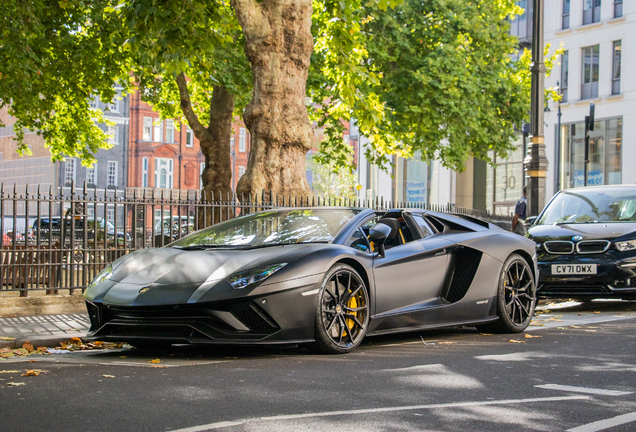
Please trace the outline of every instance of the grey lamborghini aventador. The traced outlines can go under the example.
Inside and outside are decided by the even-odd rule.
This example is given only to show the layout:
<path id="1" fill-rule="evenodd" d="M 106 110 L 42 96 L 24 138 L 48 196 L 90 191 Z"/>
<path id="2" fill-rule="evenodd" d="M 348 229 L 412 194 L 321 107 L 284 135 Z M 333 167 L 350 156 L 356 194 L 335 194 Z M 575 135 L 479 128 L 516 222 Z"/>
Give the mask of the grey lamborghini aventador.
<path id="1" fill-rule="evenodd" d="M 477 219 L 416 209 L 400 209 L 378 212 L 369 209 L 318 207 L 268 210 L 236 218 L 193 233 L 163 248 L 142 250 L 121 257 L 101 272 L 85 292 L 91 327 L 88 339 L 130 342 L 134 345 L 206 343 L 217 344 L 305 344 L 319 352 L 344 353 L 355 349 L 366 336 L 431 328 L 470 325 L 489 332 L 522 332 L 531 320 L 536 300 L 535 288 L 537 272 L 534 242 Z"/>

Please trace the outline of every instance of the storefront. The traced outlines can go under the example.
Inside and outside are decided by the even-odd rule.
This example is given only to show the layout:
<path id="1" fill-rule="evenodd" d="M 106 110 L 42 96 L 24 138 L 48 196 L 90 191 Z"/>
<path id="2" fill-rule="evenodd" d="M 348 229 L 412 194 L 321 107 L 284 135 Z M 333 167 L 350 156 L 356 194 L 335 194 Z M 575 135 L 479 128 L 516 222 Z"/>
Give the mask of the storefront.
<path id="1" fill-rule="evenodd" d="M 595 122 L 594 131 L 590 131 L 589 148 L 589 158 L 587 186 L 622 184 L 622 144 L 623 122 L 622 117 L 599 120 Z M 562 188 L 577 187 L 584 186 L 585 134 L 585 127 L 584 122 L 561 125 L 560 183 Z"/>
<path id="2" fill-rule="evenodd" d="M 509 215 L 514 213 L 515 204 L 523 194 L 524 174 L 523 160 L 524 156 L 523 134 L 518 133 L 514 142 L 515 150 L 509 153 L 508 158 L 505 159 L 497 158 L 492 151 L 490 155 L 496 167 L 488 166 L 486 177 L 486 205 L 488 210 L 497 215 Z"/>

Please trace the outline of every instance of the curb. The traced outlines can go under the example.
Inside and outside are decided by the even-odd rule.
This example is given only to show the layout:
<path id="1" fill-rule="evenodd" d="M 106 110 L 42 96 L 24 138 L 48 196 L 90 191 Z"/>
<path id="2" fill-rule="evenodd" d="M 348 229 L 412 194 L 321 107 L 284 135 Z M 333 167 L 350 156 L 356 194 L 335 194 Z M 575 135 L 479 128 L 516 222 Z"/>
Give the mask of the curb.
<path id="1" fill-rule="evenodd" d="M 27 342 L 31 343 L 36 348 L 41 347 L 54 348 L 60 346 L 62 341 L 63 342 L 71 340 L 71 337 L 75 337 L 84 338 L 85 332 L 79 335 L 49 336 L 39 336 L 27 338 L 28 337 L 17 337 L 13 340 L 7 341 L 0 341 L 0 348 L 6 348 L 16 349 L 21 348 L 24 343 Z"/>

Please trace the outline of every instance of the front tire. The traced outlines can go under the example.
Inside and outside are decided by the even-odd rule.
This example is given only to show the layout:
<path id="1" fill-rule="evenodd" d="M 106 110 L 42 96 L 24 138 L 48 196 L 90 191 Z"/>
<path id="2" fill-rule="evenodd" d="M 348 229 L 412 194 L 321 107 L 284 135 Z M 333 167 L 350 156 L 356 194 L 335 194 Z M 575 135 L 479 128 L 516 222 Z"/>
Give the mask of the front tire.
<path id="1" fill-rule="evenodd" d="M 536 302 L 536 289 L 532 269 L 524 258 L 517 254 L 511 254 L 505 261 L 499 278 L 496 309 L 498 320 L 492 323 L 477 326 L 479 331 L 492 333 L 519 333 L 526 329 L 532 319 Z"/>
<path id="2" fill-rule="evenodd" d="M 314 325 L 315 341 L 311 346 L 312 351 L 321 353 L 340 354 L 351 352 L 360 344 L 366 334 L 369 320 L 369 301 L 368 290 L 362 279 L 355 269 L 345 264 L 336 264 L 325 274 L 318 298 Z"/>

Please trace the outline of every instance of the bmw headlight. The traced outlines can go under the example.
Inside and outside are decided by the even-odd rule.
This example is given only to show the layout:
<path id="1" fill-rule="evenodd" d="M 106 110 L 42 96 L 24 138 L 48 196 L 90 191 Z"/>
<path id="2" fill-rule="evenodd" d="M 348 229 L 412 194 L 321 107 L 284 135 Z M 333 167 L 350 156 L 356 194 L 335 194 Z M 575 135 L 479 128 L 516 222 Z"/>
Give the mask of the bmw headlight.
<path id="1" fill-rule="evenodd" d="M 246 270 L 237 272 L 233 274 L 226 279 L 235 289 L 242 289 L 260 283 L 277 271 L 284 267 L 288 263 L 280 263 L 271 265 L 261 266 Z"/>
<path id="2" fill-rule="evenodd" d="M 92 282 L 88 285 L 87 289 L 89 289 L 99 284 L 104 281 L 109 279 L 112 275 L 112 267 L 113 266 L 109 265 L 101 271 Z"/>
<path id="3" fill-rule="evenodd" d="M 629 240 L 627 241 L 622 241 L 616 242 L 614 243 L 617 250 L 621 251 L 622 252 L 636 249 L 636 240 Z"/>

